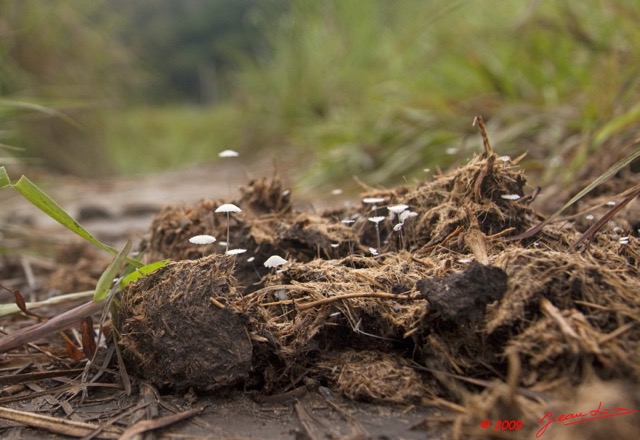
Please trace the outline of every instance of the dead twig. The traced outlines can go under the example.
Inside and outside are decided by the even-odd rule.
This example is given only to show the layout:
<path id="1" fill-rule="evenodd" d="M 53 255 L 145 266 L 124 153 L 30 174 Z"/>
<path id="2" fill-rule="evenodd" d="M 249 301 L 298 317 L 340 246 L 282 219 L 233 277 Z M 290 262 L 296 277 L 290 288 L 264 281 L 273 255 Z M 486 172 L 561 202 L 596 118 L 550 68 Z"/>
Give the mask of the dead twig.
<path id="1" fill-rule="evenodd" d="M 364 297 L 373 298 L 396 299 L 406 300 L 419 299 L 423 298 L 412 297 L 408 295 L 402 295 L 380 292 L 370 292 L 368 293 L 350 293 L 331 297 L 302 304 L 297 304 L 297 308 L 301 311 L 318 306 L 345 299 Z"/>
<path id="2" fill-rule="evenodd" d="M 599 229 L 603 226 L 623 208 L 633 200 L 640 195 L 640 184 L 633 187 L 631 193 L 623 200 L 616 205 L 611 209 L 597 221 L 572 244 L 571 248 L 575 250 L 584 240 L 592 240 Z"/>
<path id="3" fill-rule="evenodd" d="M 493 150 L 490 143 L 484 122 L 482 116 L 475 116 L 472 126 L 476 126 L 477 125 L 480 131 L 483 140 L 484 148 L 484 153 L 487 158 L 493 154 Z"/>
<path id="4" fill-rule="evenodd" d="M 9 335 L 0 338 L 0 353 L 4 353 L 11 350 L 63 329 L 77 322 L 83 318 L 91 315 L 101 310 L 104 304 L 104 300 L 99 301 L 92 301 L 81 305 L 48 320 L 47 322 L 34 325 L 17 331 Z"/>
<path id="5" fill-rule="evenodd" d="M 202 412 L 204 408 L 200 407 L 201 408 L 196 408 L 172 415 L 161 417 L 157 419 L 140 421 L 123 432 L 119 439 L 120 440 L 129 440 L 142 433 L 158 429 L 168 426 L 196 415 Z"/>
<path id="6" fill-rule="evenodd" d="M 581 199 L 598 186 L 610 178 L 627 165 L 640 156 L 640 148 L 637 148 L 634 152 L 612 165 L 608 170 L 593 181 L 556 211 L 539 224 L 522 233 L 515 236 L 505 238 L 505 240 L 510 241 L 521 240 L 534 237 L 536 235 L 548 224 L 568 208 Z M 635 146 L 639 144 L 640 140 L 636 140 L 631 146 Z"/>
<path id="7" fill-rule="evenodd" d="M 0 418 L 23 424 L 34 428 L 43 429 L 52 432 L 69 436 L 78 437 L 83 437 L 92 433 L 101 427 L 90 423 L 73 421 L 39 414 L 11 409 L 0 406 Z M 113 439 L 119 438 L 122 432 L 119 428 L 109 427 L 103 430 L 96 438 Z"/>

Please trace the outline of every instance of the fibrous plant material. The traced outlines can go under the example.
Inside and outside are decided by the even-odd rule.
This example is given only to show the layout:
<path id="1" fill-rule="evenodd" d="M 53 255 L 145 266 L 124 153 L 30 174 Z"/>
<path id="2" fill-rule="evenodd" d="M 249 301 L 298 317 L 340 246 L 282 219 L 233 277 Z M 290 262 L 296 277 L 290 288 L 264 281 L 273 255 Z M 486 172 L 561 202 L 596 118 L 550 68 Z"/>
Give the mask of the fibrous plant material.
<path id="1" fill-rule="evenodd" d="M 640 298 L 632 293 L 640 290 L 637 244 L 633 231 L 624 231 L 624 241 L 602 234 L 592 238 L 589 250 L 578 254 L 570 247 L 580 235 L 569 219 L 567 224 L 550 223 L 534 239 L 508 240 L 543 219 L 530 205 L 538 189 L 528 189 L 517 159 L 501 158 L 489 151 L 457 169 L 419 184 L 366 192 L 359 205 L 329 210 L 319 215 L 295 211 L 281 181 L 258 180 L 241 190 L 243 211 L 233 217 L 233 242 L 247 249 L 247 257 L 237 258 L 232 274 L 240 280 L 242 294 L 220 304 L 242 316 L 253 344 L 252 370 L 247 382 L 268 394 L 300 384 L 304 377 L 312 377 L 355 399 L 407 402 L 434 395 L 461 403 L 467 401 L 469 390 L 459 378 L 501 382 L 510 377 L 503 401 L 512 403 L 514 411 L 534 404 L 524 402 L 518 392 L 561 384 L 562 392 L 593 374 L 605 379 L 627 377 L 635 386 L 640 382 L 639 314 Z M 215 234 L 225 233 L 226 225 L 215 218 L 211 229 L 209 209 L 219 203 L 203 200 L 199 205 L 167 209 L 155 219 L 148 249 L 153 258 L 194 258 L 181 237 L 201 234 L 210 229 Z M 278 273 L 263 264 L 274 254 L 287 256 L 288 264 Z M 375 257 L 366 250 L 377 246 Z"/>
<path id="2" fill-rule="evenodd" d="M 354 400 L 377 402 L 383 401 L 397 403 L 419 402 L 427 393 L 419 374 L 411 365 L 410 361 L 398 355 L 370 350 L 358 351 L 347 350 L 327 355 L 322 357 L 317 366 L 323 376 L 333 383 L 336 389 L 344 395 Z"/>
<path id="3" fill-rule="evenodd" d="M 213 390 L 235 384 L 247 379 L 251 367 L 252 345 L 245 327 L 244 318 L 229 308 L 212 305 L 211 297 L 219 304 L 238 299 L 233 274 L 233 258 L 221 255 L 212 255 L 198 260 L 186 260 L 169 264 L 137 282 L 129 285 L 123 293 L 119 310 L 120 332 L 119 339 L 127 363 L 135 372 L 158 386 L 185 389 L 192 387 L 203 390 Z"/>

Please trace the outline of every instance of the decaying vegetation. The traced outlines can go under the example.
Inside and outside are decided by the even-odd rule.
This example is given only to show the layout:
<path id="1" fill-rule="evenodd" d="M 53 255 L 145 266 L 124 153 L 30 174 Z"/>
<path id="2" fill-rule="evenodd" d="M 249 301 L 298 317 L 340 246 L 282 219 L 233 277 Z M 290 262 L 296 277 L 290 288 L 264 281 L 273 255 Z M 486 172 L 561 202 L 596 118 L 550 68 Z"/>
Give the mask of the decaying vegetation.
<path id="1" fill-rule="evenodd" d="M 579 195 L 581 206 L 565 217 L 543 215 L 531 206 L 540 189 L 529 187 L 518 159 L 495 154 L 480 121 L 485 151 L 457 169 L 418 183 L 387 189 L 365 188 L 360 202 L 315 213 L 295 210 L 290 191 L 278 177 L 253 179 L 233 202 L 205 199 L 194 205 L 166 206 L 154 219 L 139 249 L 151 266 L 129 259 L 139 269 L 109 286 L 129 251 L 129 243 L 102 275 L 85 270 L 96 255 L 79 246 L 66 248 L 49 282 L 54 287 L 65 281 L 79 289 L 91 284 L 87 279 L 100 277 L 94 300 L 42 323 L 16 331 L 0 339 L 0 351 L 7 352 L 29 342 L 47 358 L 54 355 L 34 343 L 81 320 L 80 333 L 64 333 L 65 351 L 57 350 L 74 361 L 90 360 L 83 371 L 70 363 L 52 371 L 26 373 L 32 379 L 80 374 L 80 382 L 64 386 L 60 391 L 77 396 L 113 365 L 118 369 L 114 386 L 131 395 L 131 374 L 156 389 L 191 394 L 207 394 L 240 387 L 263 398 L 294 395 L 297 389 L 330 389 L 349 399 L 380 404 L 434 406 L 447 410 L 449 415 L 424 420 L 415 430 L 437 422 L 450 424 L 455 437 L 500 435 L 480 423 L 497 419 L 520 420 L 521 430 L 539 434 L 543 414 L 573 405 L 580 399 L 605 399 L 595 392 L 608 386 L 607 406 L 637 408 L 640 384 L 640 293 L 637 202 L 640 186 L 631 184 L 634 170 L 619 161 L 620 173 L 609 172 L 611 194 L 597 192 L 589 199 L 589 187 Z M 156 427 L 195 415 L 202 409 L 194 408 L 124 432 L 91 425 L 67 425 L 8 409 L 1 417 L 80 437 L 100 430 L 107 438 Z M 53 206 L 28 180 L 14 185 L 5 177 L 3 183 Z M 14 297 L 17 308 L 33 319 L 43 319 L 29 310 L 19 291 L 2 286 Z M 617 426 L 618 436 L 631 438 L 638 428 L 637 417 Z M 118 251 L 101 244 L 71 221 L 77 232 L 110 252 Z M 214 214 L 222 205 L 233 208 L 233 215 Z M 303 419 L 304 408 L 296 406 L 298 416 Z M 102 309 L 97 323 L 90 317 Z M 97 344 L 91 330 L 99 328 Z M 7 402 L 29 397 L 9 397 Z"/>
<path id="2" fill-rule="evenodd" d="M 163 372 L 136 368 L 139 373 L 161 386 L 208 388 L 237 384 L 236 370 L 242 369 L 246 386 L 274 395 L 310 382 L 328 386 L 353 399 L 402 403 L 447 403 L 461 411 L 455 423 L 456 434 L 481 434 L 480 421 L 491 417 L 525 419 L 531 431 L 551 402 L 575 398 L 579 386 L 594 386 L 600 381 L 626 381 L 629 385 L 619 398 L 637 393 L 640 376 L 640 286 L 637 236 L 620 237 L 618 233 L 636 230 L 631 209 L 621 212 L 587 241 L 579 241 L 581 233 L 571 220 L 550 224 L 536 234 L 516 240 L 544 218 L 529 206 L 538 190 L 528 187 L 517 160 L 493 154 L 487 142 L 485 153 L 453 171 L 418 184 L 364 192 L 362 204 L 310 214 L 293 209 L 286 189 L 279 179 L 256 179 L 242 190 L 242 198 L 233 202 L 244 209 L 230 220 L 230 242 L 249 251 L 244 255 L 224 255 L 224 248 L 213 244 L 205 257 L 187 239 L 198 234 L 227 235 L 227 221 L 210 214 L 223 200 L 205 200 L 194 206 L 169 206 L 155 218 L 145 250 L 150 259 L 171 258 L 174 262 L 123 291 L 120 340 L 125 349 L 141 343 L 150 353 L 134 353 L 134 366 L 169 357 L 177 340 L 185 357 L 191 345 L 207 346 L 211 331 L 229 344 L 229 352 L 251 345 L 229 365 L 212 358 L 209 373 L 218 375 L 215 382 L 202 380 L 201 376 L 173 378 L 170 361 Z M 289 262 L 276 272 L 261 265 L 272 254 L 284 255 Z M 174 320 L 182 304 L 199 311 L 195 320 Z M 216 317 L 223 313 L 241 320 L 245 333 Z M 401 217 L 387 208 L 400 205 L 416 215 Z M 139 335 L 167 341 L 165 346 L 143 343 Z M 203 281 L 210 286 L 205 295 L 199 287 Z M 250 368 L 244 355 L 251 350 Z M 200 333 L 206 339 L 194 343 Z"/>

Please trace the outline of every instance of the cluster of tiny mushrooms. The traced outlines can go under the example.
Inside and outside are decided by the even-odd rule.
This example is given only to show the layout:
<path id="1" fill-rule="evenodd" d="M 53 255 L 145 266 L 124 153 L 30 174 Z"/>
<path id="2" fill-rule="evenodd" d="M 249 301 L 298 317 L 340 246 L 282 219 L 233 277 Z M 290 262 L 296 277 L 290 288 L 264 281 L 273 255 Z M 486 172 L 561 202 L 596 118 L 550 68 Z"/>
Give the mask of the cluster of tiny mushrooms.
<path id="1" fill-rule="evenodd" d="M 387 207 L 392 222 L 397 219 L 397 223 L 393 227 L 393 231 L 399 233 L 400 239 L 404 243 L 404 238 L 402 234 L 402 229 L 407 219 L 417 216 L 417 213 L 409 210 L 409 206 L 404 204 L 400 204 Z M 237 206 L 230 203 L 226 203 L 219 206 L 214 213 L 227 213 L 227 237 L 226 242 L 220 244 L 225 244 L 225 255 L 238 255 L 246 252 L 246 249 L 229 249 L 230 235 L 230 214 L 243 211 Z M 377 248 L 370 247 L 369 252 L 374 256 L 378 255 L 381 243 L 379 223 L 385 220 L 385 216 L 376 215 L 368 217 L 368 221 L 374 223 L 377 236 Z M 194 244 L 201 245 L 208 245 L 216 242 L 216 238 L 210 235 L 203 234 L 191 237 L 189 241 Z M 263 263 L 265 267 L 272 269 L 279 267 L 287 263 L 287 260 L 277 255 L 272 255 Z M 385 199 L 381 197 L 366 197 L 361 200 L 365 204 L 371 205 L 371 212 L 376 214 L 380 204 L 385 202 Z M 217 155 L 221 158 L 234 158 L 239 156 L 238 152 L 231 150 L 224 150 Z M 500 196 L 506 200 L 516 200 L 520 198 L 517 194 L 508 194 Z M 343 219 L 341 223 L 349 225 L 357 221 L 355 218 Z M 504 161 L 511 160 L 507 155 L 499 158 Z M 334 190 L 332 194 L 340 194 L 342 190 Z M 253 261 L 254 257 L 249 257 L 248 262 Z M 331 246 L 339 246 L 337 244 Z"/>
<path id="2" fill-rule="evenodd" d="M 410 211 L 408 206 L 403 204 L 386 207 L 389 211 L 392 222 L 397 216 L 398 222 L 393 228 L 394 231 L 399 233 L 402 241 L 402 228 L 408 218 L 417 216 L 417 213 Z M 227 238 L 225 244 L 225 255 L 237 255 L 246 252 L 246 249 L 229 249 L 230 235 L 230 214 L 243 211 L 237 206 L 230 203 L 226 203 L 219 206 L 214 213 L 227 213 Z M 372 255 L 376 256 L 381 246 L 379 223 L 387 218 L 383 216 L 372 216 L 367 219 L 375 225 L 377 236 L 377 248 L 368 248 Z M 210 235 L 205 234 L 193 236 L 188 240 L 195 245 L 208 245 L 216 242 L 216 238 Z M 277 255 L 272 255 L 263 263 L 266 268 L 277 268 L 287 263 L 287 260 Z M 375 212 L 378 208 L 378 204 L 385 202 L 385 198 L 373 197 L 362 198 L 363 203 L 372 205 L 371 211 Z M 224 150 L 217 155 L 221 158 L 229 158 L 236 157 L 240 154 L 232 150 Z M 352 224 L 357 220 L 351 219 L 346 219 L 341 222 L 347 224 Z M 252 256 L 249 261 L 253 260 Z"/>
<path id="3" fill-rule="evenodd" d="M 227 213 L 227 236 L 225 244 L 225 255 L 236 255 L 244 253 L 248 250 L 244 249 L 229 249 L 230 235 L 230 214 L 241 212 L 241 208 L 231 203 L 225 203 L 216 208 L 214 212 L 217 213 Z M 189 240 L 190 242 L 197 245 L 208 245 L 216 242 L 216 238 L 210 235 L 205 234 L 193 236 Z M 264 266 L 268 268 L 275 268 L 283 265 L 287 263 L 287 260 L 277 255 L 273 255 L 264 262 Z M 230 158 L 237 157 L 240 155 L 236 151 L 230 150 L 224 150 L 217 155 L 221 158 Z M 250 261 L 254 260 L 252 256 L 249 260 Z"/>

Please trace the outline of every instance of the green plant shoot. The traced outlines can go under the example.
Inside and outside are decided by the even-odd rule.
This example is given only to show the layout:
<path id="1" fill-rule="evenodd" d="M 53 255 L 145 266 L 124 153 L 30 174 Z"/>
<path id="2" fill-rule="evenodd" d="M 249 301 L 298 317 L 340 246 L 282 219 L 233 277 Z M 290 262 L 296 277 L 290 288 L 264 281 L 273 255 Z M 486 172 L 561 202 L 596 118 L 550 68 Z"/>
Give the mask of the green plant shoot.
<path id="1" fill-rule="evenodd" d="M 134 271 L 122 279 L 119 284 L 119 288 L 124 288 L 131 283 L 136 281 L 141 278 L 163 267 L 171 261 L 170 259 L 164 259 L 149 264 L 139 268 Z"/>
<path id="2" fill-rule="evenodd" d="M 10 186 L 16 189 L 23 197 L 50 217 L 71 231 L 93 244 L 114 255 L 118 255 L 118 250 L 108 245 L 103 243 L 96 238 L 76 221 L 50 197 L 26 176 L 22 176 L 17 183 L 12 184 L 6 172 L 5 167 L 0 167 L 0 188 Z M 126 261 L 135 267 L 141 267 L 143 264 L 135 259 L 127 257 Z"/>
<path id="3" fill-rule="evenodd" d="M 113 281 L 116 277 L 119 269 L 125 260 L 132 247 L 131 239 L 129 240 L 121 251 L 117 255 L 110 265 L 105 270 L 100 277 L 96 286 L 95 293 L 93 297 L 93 301 L 101 301 L 107 297 L 113 285 Z"/>

